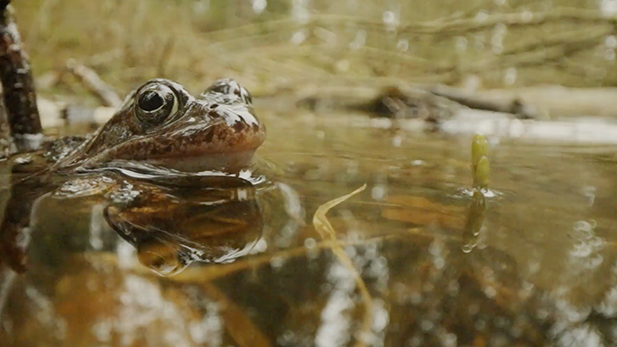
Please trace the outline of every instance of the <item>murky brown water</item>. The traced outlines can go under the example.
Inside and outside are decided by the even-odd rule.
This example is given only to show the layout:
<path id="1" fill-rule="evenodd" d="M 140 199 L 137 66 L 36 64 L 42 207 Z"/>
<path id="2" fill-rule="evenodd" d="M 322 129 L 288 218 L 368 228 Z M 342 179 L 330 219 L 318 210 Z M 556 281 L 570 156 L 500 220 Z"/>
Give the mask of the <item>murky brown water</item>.
<path id="1" fill-rule="evenodd" d="M 107 202 L 99 196 L 48 196 L 40 200 L 34 212 L 29 272 L 16 276 L 4 271 L 0 291 L 0 340 L 3 346 L 513 346 L 610 346 L 617 342 L 614 319 L 617 314 L 617 230 L 615 177 L 617 170 L 609 148 L 593 149 L 527 145 L 491 138 L 491 174 L 483 227 L 476 237 L 465 232 L 472 200 L 469 190 L 472 181 L 469 162 L 471 138 L 363 127 L 361 115 L 281 115 L 261 113 L 270 134 L 259 155 L 275 164 L 286 186 L 279 186 L 279 195 L 262 197 L 269 207 L 263 236 L 247 256 L 225 265 L 196 264 L 172 277 L 159 277 L 138 263 L 135 248 L 110 229 L 101 214 Z M 318 206 L 352 191 L 366 183 L 366 190 L 335 207 L 327 214 L 354 268 L 348 267 L 310 223 Z M 358 287 L 353 268 L 360 273 L 367 292 Z"/>

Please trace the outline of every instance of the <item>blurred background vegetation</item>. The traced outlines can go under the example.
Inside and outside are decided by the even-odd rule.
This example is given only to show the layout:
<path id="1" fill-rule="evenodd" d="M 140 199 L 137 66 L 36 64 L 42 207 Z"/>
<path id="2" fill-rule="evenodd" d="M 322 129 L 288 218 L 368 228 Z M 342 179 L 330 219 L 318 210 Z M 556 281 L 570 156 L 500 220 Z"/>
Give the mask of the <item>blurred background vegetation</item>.
<path id="1" fill-rule="evenodd" d="M 101 1 L 81 0 L 29 0 L 15 3 L 16 15 L 36 76 L 61 71 L 69 58 L 92 68 L 122 95 L 152 77 L 166 77 L 176 80 L 193 90 L 201 90 L 214 79 L 222 77 L 238 77 L 255 95 L 277 95 L 306 84 L 378 84 L 382 81 L 397 80 L 416 83 L 441 83 L 458 86 L 471 84 L 483 88 L 509 88 L 547 83 L 578 87 L 617 86 L 617 72 L 615 68 L 615 49 L 617 45 L 617 0 L 436 0 L 430 1 L 408 0 L 120 0 Z M 51 89 L 70 88 L 65 84 Z"/>

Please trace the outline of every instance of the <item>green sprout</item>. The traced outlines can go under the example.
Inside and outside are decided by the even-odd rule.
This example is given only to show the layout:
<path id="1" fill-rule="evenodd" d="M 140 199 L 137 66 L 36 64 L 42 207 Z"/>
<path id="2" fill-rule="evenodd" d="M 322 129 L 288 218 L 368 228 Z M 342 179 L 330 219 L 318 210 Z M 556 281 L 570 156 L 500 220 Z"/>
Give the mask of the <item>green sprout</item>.
<path id="1" fill-rule="evenodd" d="M 472 143 L 471 154 L 473 178 L 474 182 L 472 186 L 476 189 L 487 189 L 488 185 L 490 169 L 488 155 L 489 149 L 487 139 L 482 135 L 476 134 L 473 139 Z"/>
<path id="2" fill-rule="evenodd" d="M 468 208 L 467 220 L 465 228 L 463 232 L 463 240 L 462 251 L 468 253 L 472 251 L 477 244 L 481 229 L 484 223 L 486 208 L 486 199 L 483 190 L 487 190 L 488 186 L 490 168 L 488 156 L 489 149 L 488 142 L 483 135 L 476 134 L 473 139 L 471 149 L 471 165 L 473 177 L 473 193 L 472 200 Z"/>
<path id="3" fill-rule="evenodd" d="M 465 228 L 463 232 L 463 243 L 462 248 L 463 252 L 468 253 L 476 246 L 484 221 L 486 209 L 486 200 L 484 194 L 477 189 L 473 194 L 472 200 L 468 209 L 467 220 Z"/>

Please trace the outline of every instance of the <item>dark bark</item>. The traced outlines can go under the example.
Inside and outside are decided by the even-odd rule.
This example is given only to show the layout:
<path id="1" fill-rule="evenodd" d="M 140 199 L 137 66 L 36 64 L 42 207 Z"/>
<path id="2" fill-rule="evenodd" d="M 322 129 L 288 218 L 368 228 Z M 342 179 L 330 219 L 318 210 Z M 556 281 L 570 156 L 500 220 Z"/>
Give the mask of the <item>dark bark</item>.
<path id="1" fill-rule="evenodd" d="M 0 78 L 3 88 L 3 98 L 12 137 L 18 150 L 32 150 L 38 148 L 40 142 L 42 130 L 36 99 L 35 87 L 27 55 L 22 49 L 20 36 L 13 18 L 13 11 L 10 1 L 0 1 Z"/>

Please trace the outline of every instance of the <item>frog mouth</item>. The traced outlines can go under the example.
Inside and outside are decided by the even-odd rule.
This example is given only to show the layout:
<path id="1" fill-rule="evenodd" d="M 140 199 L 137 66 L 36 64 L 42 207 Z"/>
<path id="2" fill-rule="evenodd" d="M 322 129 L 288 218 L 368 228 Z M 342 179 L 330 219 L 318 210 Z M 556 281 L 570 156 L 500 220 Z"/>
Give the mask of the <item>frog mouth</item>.
<path id="1" fill-rule="evenodd" d="M 181 155 L 171 158 L 165 158 L 147 159 L 142 161 L 150 164 L 160 166 L 180 171 L 189 172 L 196 172 L 213 170 L 230 173 L 236 173 L 250 166 L 253 160 L 255 149 L 224 153 L 208 154 Z"/>

